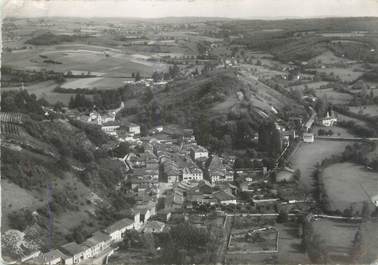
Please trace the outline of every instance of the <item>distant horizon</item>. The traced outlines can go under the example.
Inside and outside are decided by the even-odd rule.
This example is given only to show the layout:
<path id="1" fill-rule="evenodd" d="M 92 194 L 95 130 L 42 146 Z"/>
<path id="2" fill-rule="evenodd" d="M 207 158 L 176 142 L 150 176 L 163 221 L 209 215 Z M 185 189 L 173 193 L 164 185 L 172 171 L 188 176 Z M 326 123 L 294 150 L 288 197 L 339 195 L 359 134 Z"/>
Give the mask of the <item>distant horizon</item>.
<path id="1" fill-rule="evenodd" d="M 50 17 L 117 18 L 152 19 L 171 18 L 169 17 L 180 18 L 186 17 L 199 18 L 212 18 L 254 20 L 254 19 L 265 20 L 299 19 L 316 18 L 359 17 L 378 17 L 378 0 L 372 0 L 263 0 L 73 0 L 69 1 L 65 0 L 4 0 L 2 4 L 2 17 L 23 17 L 27 18 L 36 17 Z"/>
<path id="2" fill-rule="evenodd" d="M 215 17 L 203 16 L 175 16 L 153 17 L 128 17 L 106 16 L 88 16 L 84 17 L 76 16 L 20 16 L 8 16 L 3 18 L 29 19 L 41 19 L 57 18 L 61 18 L 92 19 L 123 19 L 148 20 L 171 19 L 205 19 L 218 20 L 216 19 L 223 20 L 262 20 L 266 21 L 285 20 L 295 20 L 318 19 L 342 19 L 349 18 L 353 19 L 364 18 L 368 19 L 371 18 L 378 18 L 378 14 L 377 16 L 325 16 L 303 17 L 299 16 L 279 17 L 251 17 L 247 18 L 229 17 L 221 17 L 213 16 Z"/>

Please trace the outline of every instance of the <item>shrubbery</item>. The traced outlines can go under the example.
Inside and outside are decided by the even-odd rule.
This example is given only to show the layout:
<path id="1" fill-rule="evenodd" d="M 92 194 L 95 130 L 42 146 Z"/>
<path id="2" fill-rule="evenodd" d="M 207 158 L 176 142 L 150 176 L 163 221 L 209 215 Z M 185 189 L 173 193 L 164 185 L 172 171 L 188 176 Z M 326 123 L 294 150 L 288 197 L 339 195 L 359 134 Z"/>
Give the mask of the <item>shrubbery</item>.
<path id="1" fill-rule="evenodd" d="M 25 230 L 27 226 L 31 225 L 34 223 L 34 219 L 32 214 L 30 210 L 26 209 L 24 209 L 22 210 L 10 213 L 8 218 L 9 218 L 10 227 L 21 231 Z"/>

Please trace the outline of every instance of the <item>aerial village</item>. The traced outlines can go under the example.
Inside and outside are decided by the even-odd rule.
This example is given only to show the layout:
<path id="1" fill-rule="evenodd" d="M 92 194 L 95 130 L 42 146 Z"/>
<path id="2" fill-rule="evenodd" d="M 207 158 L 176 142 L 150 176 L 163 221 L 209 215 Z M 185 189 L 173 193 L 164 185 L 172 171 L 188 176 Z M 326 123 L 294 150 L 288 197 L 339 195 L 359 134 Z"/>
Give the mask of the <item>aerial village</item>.
<path id="1" fill-rule="evenodd" d="M 50 265 L 61 264 L 90 264 L 92 260 L 105 257 L 106 262 L 124 239 L 128 231 L 134 230 L 140 233 L 161 233 L 169 229 L 172 218 L 182 217 L 186 220 L 197 219 L 192 216 L 241 216 L 258 215 L 262 217 L 288 218 L 289 214 L 307 211 L 314 203 L 298 184 L 299 172 L 281 163 L 292 146 L 299 141 L 306 143 L 314 143 L 314 133 L 307 132 L 312 126 L 315 120 L 315 115 L 311 116 L 307 122 L 303 123 L 301 118 L 290 118 L 289 126 L 276 122 L 276 127 L 280 132 L 282 153 L 272 166 L 264 164 L 264 160 L 257 157 L 253 160 L 253 168 L 236 167 L 235 156 L 227 156 L 223 157 L 210 153 L 205 147 L 198 145 L 191 129 L 174 125 L 158 126 L 150 130 L 149 135 L 142 137 L 140 126 L 134 123 L 116 119 L 116 114 L 124 107 L 123 102 L 118 109 L 101 114 L 94 110 L 87 115 L 67 112 L 68 115 L 84 122 L 99 125 L 102 131 L 116 138 L 119 143 L 126 142 L 132 146 L 140 147 L 143 151 L 139 153 L 126 153 L 119 159 L 124 163 L 127 173 L 118 188 L 134 195 L 138 203 L 133 210 L 133 216 L 118 221 L 103 230 L 96 232 L 82 243 L 71 242 L 46 253 L 34 252 L 22 258 L 22 262 L 41 263 Z M 337 119 L 333 114 L 328 113 L 326 117 L 317 122 L 326 127 L 333 126 Z M 270 224 L 261 230 L 275 230 Z M 257 134 L 255 140 L 259 139 Z"/>

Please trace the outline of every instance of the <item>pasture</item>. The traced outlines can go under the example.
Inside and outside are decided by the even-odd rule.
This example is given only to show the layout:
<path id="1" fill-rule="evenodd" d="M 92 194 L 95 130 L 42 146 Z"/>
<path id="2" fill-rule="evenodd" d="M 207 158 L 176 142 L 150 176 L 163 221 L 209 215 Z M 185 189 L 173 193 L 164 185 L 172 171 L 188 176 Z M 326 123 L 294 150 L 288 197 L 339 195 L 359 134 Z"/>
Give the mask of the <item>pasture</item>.
<path id="1" fill-rule="evenodd" d="M 4 64 L 19 69 L 37 70 L 48 69 L 58 72 L 77 71 L 104 73 L 105 76 L 129 76 L 134 72 L 139 72 L 143 76 L 149 76 L 155 71 L 164 71 L 168 68 L 165 64 L 149 61 L 148 58 L 141 57 L 134 54 L 128 54 L 126 50 L 109 48 L 104 46 L 100 46 L 81 44 L 72 44 L 68 45 L 55 45 L 42 48 L 35 48 L 16 53 L 5 53 L 3 59 Z M 58 64 L 45 63 L 46 59 L 52 60 L 60 63 Z"/>
<path id="2" fill-rule="evenodd" d="M 324 242 L 331 256 L 349 255 L 352 245 L 355 234 L 358 230 L 359 224 L 342 222 L 343 221 L 336 221 L 325 219 L 317 219 L 312 224 L 314 230 L 314 234 L 320 235 L 320 240 Z"/>
<path id="3" fill-rule="evenodd" d="M 302 91 L 306 89 L 307 88 L 316 90 L 320 89 L 321 86 L 326 85 L 329 83 L 324 81 L 320 81 L 318 82 L 314 82 L 308 83 L 292 86 L 287 88 L 287 90 L 293 89 L 294 90 L 302 90 Z"/>
<path id="4" fill-rule="evenodd" d="M 313 128 L 313 132 L 315 136 L 320 136 L 325 137 L 324 135 L 320 135 L 318 134 L 319 130 L 324 130 L 326 131 L 331 130 L 333 133 L 334 134 L 326 137 L 332 138 L 339 137 L 353 137 L 355 136 L 350 133 L 349 133 L 347 129 L 335 126 L 331 127 L 318 126 L 314 126 Z"/>
<path id="5" fill-rule="evenodd" d="M 24 89 L 28 91 L 29 93 L 34 94 L 39 98 L 43 98 L 49 102 L 50 104 L 54 104 L 59 101 L 66 105 L 68 105 L 70 98 L 75 95 L 74 94 L 66 93 L 60 93 L 54 92 L 54 89 L 59 85 L 53 81 L 43 81 L 45 82 L 41 82 L 29 85 L 25 85 Z M 2 91 L 7 91 L 16 90 L 20 89 L 20 86 L 13 86 L 11 87 L 1 87 Z"/>
<path id="6" fill-rule="evenodd" d="M 340 57 L 336 56 L 333 52 L 329 51 L 327 51 L 313 58 L 308 62 L 313 63 L 317 63 L 327 65 L 347 64 L 349 64 L 353 62 L 354 61 L 350 60 Z"/>
<path id="7" fill-rule="evenodd" d="M 322 175 L 324 186 L 329 199 L 329 203 L 331 210 L 343 210 L 351 206 L 357 211 L 361 211 L 362 203 L 365 201 L 369 201 L 372 196 L 377 194 L 378 190 L 378 174 L 367 170 L 362 166 L 351 163 L 337 163 L 325 168 Z"/>
<path id="8" fill-rule="evenodd" d="M 318 69 L 317 71 L 321 73 L 326 73 L 332 75 L 332 73 L 335 77 L 339 77 L 341 80 L 341 81 L 349 83 L 354 81 L 360 77 L 361 75 L 362 77 L 363 72 L 355 71 L 353 69 L 349 68 L 343 68 L 331 67 L 333 68 Z"/>
<path id="9" fill-rule="evenodd" d="M 369 126 L 365 121 L 358 119 L 348 116 L 338 113 L 337 114 L 338 121 L 353 121 L 354 123 L 364 127 L 369 127 Z"/>
<path id="10" fill-rule="evenodd" d="M 315 91 L 316 95 L 316 96 L 321 98 L 325 96 L 326 96 L 329 102 L 333 104 L 338 104 L 345 105 L 349 104 L 352 99 L 352 96 L 349 94 L 344 93 L 335 91 L 331 88 L 327 88 L 329 89 L 320 89 Z"/>
<path id="11" fill-rule="evenodd" d="M 321 163 L 324 159 L 333 155 L 340 154 L 350 142 L 337 141 L 319 140 L 315 140 L 315 142 L 311 144 L 304 143 L 300 143 L 298 147 L 292 154 L 288 160 L 292 163 L 292 168 L 301 170 L 301 177 L 300 181 L 306 190 L 310 190 L 312 183 L 312 175 L 316 167 L 315 167 L 317 163 Z"/>
<path id="12" fill-rule="evenodd" d="M 378 116 L 378 105 L 366 105 L 364 106 L 354 106 L 349 107 L 349 111 L 350 111 L 357 114 L 365 115 L 370 117 L 374 117 Z"/>

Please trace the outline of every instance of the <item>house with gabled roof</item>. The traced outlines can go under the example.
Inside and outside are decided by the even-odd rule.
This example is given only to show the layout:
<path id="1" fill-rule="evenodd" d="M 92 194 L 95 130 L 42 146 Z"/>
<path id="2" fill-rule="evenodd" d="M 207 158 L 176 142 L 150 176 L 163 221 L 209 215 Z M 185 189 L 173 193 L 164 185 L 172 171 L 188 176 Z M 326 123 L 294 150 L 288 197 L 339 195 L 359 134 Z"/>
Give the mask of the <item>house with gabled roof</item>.
<path id="1" fill-rule="evenodd" d="M 219 203 L 223 205 L 235 204 L 237 203 L 236 198 L 235 196 L 222 190 L 219 191 L 212 194 L 214 198 L 218 200 Z"/>
<path id="2" fill-rule="evenodd" d="M 165 225 L 165 223 L 158 221 L 154 220 L 152 221 L 148 221 L 145 225 L 143 229 L 143 232 L 148 233 L 159 233 L 163 232 Z"/>
<path id="3" fill-rule="evenodd" d="M 48 265 L 52 265 L 63 264 L 64 260 L 67 260 L 69 257 L 57 249 L 53 249 L 46 253 L 44 253 L 37 258 L 36 261 L 38 263 Z"/>
<path id="4" fill-rule="evenodd" d="M 126 230 L 130 230 L 135 228 L 134 224 L 134 220 L 128 218 L 124 218 L 107 227 L 108 228 L 104 229 L 104 232 L 110 236 L 113 242 L 119 242 L 123 240 L 124 232 L 125 234 Z"/>
<path id="5" fill-rule="evenodd" d="M 88 252 L 86 251 L 90 248 L 77 244 L 76 242 L 70 242 L 60 247 L 60 250 L 65 254 L 70 257 L 72 257 L 72 264 L 76 264 L 83 261 L 84 260 L 88 259 L 90 256 Z"/>
<path id="6" fill-rule="evenodd" d="M 90 253 L 90 256 L 93 257 L 99 254 L 104 250 L 110 247 L 111 241 L 111 237 L 105 233 L 101 232 L 102 231 L 97 231 L 89 238 L 80 245 L 87 247 Z"/>

